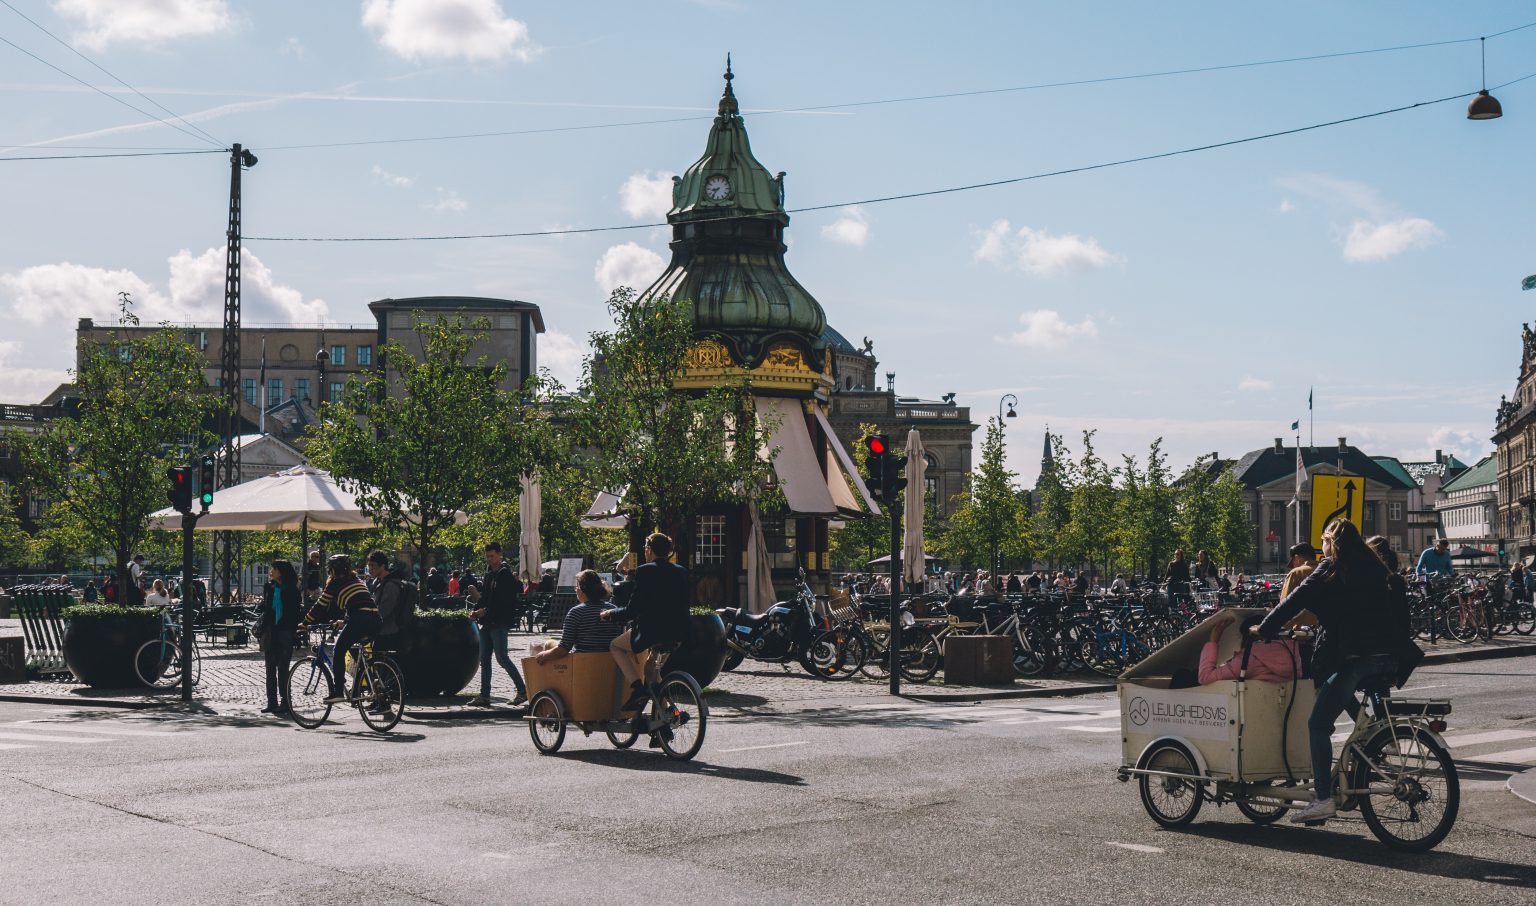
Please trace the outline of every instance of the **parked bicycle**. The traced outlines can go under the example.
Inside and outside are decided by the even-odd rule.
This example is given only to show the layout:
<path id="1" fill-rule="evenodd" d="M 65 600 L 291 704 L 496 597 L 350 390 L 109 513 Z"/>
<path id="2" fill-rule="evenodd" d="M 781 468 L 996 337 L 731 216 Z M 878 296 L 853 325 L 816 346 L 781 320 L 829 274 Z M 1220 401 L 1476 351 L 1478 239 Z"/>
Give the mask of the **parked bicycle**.
<path id="1" fill-rule="evenodd" d="M 158 638 L 143 643 L 138 649 L 134 658 L 135 669 L 140 681 L 149 687 L 159 689 L 173 688 L 182 681 L 183 663 L 181 644 L 181 628 L 173 620 L 174 606 L 166 605 L 156 608 L 160 619 L 160 629 Z M 200 681 L 201 655 L 194 634 L 192 641 L 192 683 L 195 687 Z"/>

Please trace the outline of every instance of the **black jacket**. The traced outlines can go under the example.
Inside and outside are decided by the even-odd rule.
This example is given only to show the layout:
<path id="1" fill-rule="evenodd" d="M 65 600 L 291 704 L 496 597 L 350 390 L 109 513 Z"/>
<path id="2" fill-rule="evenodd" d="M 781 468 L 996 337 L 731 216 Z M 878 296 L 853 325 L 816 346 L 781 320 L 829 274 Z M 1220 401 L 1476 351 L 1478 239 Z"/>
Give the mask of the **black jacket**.
<path id="1" fill-rule="evenodd" d="M 517 620 L 520 614 L 520 586 L 507 561 L 503 560 L 499 568 L 493 571 L 488 570 L 481 582 L 481 594 L 478 606 L 486 610 L 479 623 L 486 627 L 511 627 Z"/>
<path id="2" fill-rule="evenodd" d="M 295 588 L 283 596 L 283 611 L 280 618 L 276 617 L 273 604 L 273 591 L 275 583 L 267 582 L 259 612 L 264 626 L 270 629 L 291 632 L 298 624 L 306 609 L 301 593 Z"/>
<path id="3" fill-rule="evenodd" d="M 391 571 L 379 580 L 369 578 L 366 583 L 379 609 L 382 627 L 379 636 L 396 635 L 400 629 L 402 598 L 402 584 L 403 578 L 397 571 Z"/>
<path id="4" fill-rule="evenodd" d="M 1190 564 L 1188 560 L 1175 560 L 1170 563 L 1167 578 L 1169 582 L 1189 583 L 1191 578 L 1190 571 Z"/>
<path id="5" fill-rule="evenodd" d="M 609 618 L 613 620 L 627 620 L 633 628 L 632 641 L 633 651 L 643 651 L 655 645 L 680 641 L 686 636 L 691 595 L 687 570 L 676 563 L 651 562 L 638 567 L 634 572 L 627 606 L 615 608 Z"/>
<path id="6" fill-rule="evenodd" d="M 1283 601 L 1266 616 L 1259 628 L 1261 636 L 1272 637 L 1302 610 L 1309 610 L 1319 619 L 1320 631 L 1312 661 L 1312 672 L 1315 679 L 1324 680 L 1339 670 L 1347 658 L 1377 654 L 1397 655 L 1401 652 L 1407 629 L 1406 594 L 1395 589 L 1382 569 L 1341 575 L 1334 560 L 1325 557 L 1309 576 Z"/>

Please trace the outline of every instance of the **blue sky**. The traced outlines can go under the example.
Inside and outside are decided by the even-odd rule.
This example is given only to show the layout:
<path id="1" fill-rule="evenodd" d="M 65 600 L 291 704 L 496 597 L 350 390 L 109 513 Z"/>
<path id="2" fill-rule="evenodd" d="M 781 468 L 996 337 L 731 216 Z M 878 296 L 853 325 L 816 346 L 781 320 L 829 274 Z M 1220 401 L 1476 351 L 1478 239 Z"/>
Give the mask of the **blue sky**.
<path id="1" fill-rule="evenodd" d="M 1267 133 L 1477 89 L 1478 43 L 1187 75 L 811 112 L 775 110 L 1142 73 L 1476 37 L 1536 21 L 1531 3 L 1121 4 L 826 2 L 515 3 L 510 0 L 51 0 L 7 0 L 83 54 L 225 143 L 244 142 L 261 160 L 245 177 L 247 236 L 361 236 L 496 232 L 652 223 L 664 213 L 667 179 L 701 154 L 728 50 L 756 156 L 785 179 L 791 208 L 1001 179 Z M 934 397 L 953 390 L 981 421 L 1008 391 L 1021 401 L 1008 425 L 1011 460 L 1026 482 L 1035 476 L 1044 425 L 1069 436 L 1097 427 L 1101 453 L 1140 452 L 1159 435 L 1177 465 L 1212 450 L 1231 457 L 1287 433 L 1315 384 L 1319 442 L 1345 435 L 1372 453 L 1424 459 L 1440 447 L 1471 459 L 1487 451 L 1494 407 L 1517 377 L 1520 323 L 1536 314 L 1536 293 L 1520 294 L 1519 279 L 1536 271 L 1532 227 L 1536 78 L 1501 90 L 1503 120 L 1467 122 L 1464 100 L 1239 147 L 978 191 L 794 216 L 788 263 L 845 335 L 870 338 L 901 393 Z M 65 376 L 75 317 L 110 315 L 117 289 L 132 290 L 147 320 L 217 322 L 221 304 L 227 157 L 212 155 L 0 163 L 0 190 L 11 215 L 0 251 L 0 400 L 33 402 Z M 385 296 L 462 293 L 518 298 L 542 305 L 548 327 L 540 358 L 569 380 L 615 280 L 647 284 L 668 257 L 663 229 L 564 237 L 379 244 L 247 242 L 245 323 L 368 321 L 366 302 Z M 1 158 L 105 147 L 208 148 L 0 43 Z M 137 106 L 154 109 L 1 5 L 0 36 Z M 1487 41 L 1490 85 L 1536 72 L 1536 27 Z M 289 145 L 588 126 L 689 117 L 689 121 L 463 140 L 284 150 Z"/>

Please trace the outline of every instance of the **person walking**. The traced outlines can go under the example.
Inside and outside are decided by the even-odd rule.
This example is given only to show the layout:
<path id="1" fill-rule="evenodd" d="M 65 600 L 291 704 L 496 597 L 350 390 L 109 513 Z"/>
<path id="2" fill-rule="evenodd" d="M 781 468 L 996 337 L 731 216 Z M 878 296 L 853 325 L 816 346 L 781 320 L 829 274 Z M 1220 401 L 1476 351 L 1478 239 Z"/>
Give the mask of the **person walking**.
<path id="1" fill-rule="evenodd" d="M 511 678 L 518 692 L 511 704 L 515 706 L 527 701 L 525 682 L 517 667 L 508 655 L 508 632 L 518 615 L 519 600 L 517 581 L 504 557 L 500 542 L 492 541 L 485 546 L 487 570 L 481 586 L 479 605 L 471 614 L 479 623 L 480 657 L 480 695 L 467 703 L 472 707 L 489 707 L 491 703 L 492 659 L 501 665 Z"/>
<path id="2" fill-rule="evenodd" d="M 82 593 L 84 603 L 96 603 L 100 597 L 94 579 L 89 579 Z"/>
<path id="3" fill-rule="evenodd" d="M 381 626 L 376 642 L 378 647 L 387 650 L 398 650 L 398 640 L 404 616 L 402 612 L 403 598 L 403 579 L 399 573 L 390 569 L 388 557 L 383 551 L 375 549 L 369 554 L 367 560 L 367 586 L 379 610 Z"/>
<path id="4" fill-rule="evenodd" d="M 1185 553 L 1181 548 L 1175 551 L 1173 560 L 1169 565 L 1167 573 L 1168 595 L 1170 599 L 1187 600 L 1190 594 L 1191 571 L 1189 562 L 1186 558 Z"/>
<path id="5" fill-rule="evenodd" d="M 629 628 L 612 641 L 610 649 L 628 684 L 630 694 L 620 711 L 638 710 L 648 700 L 658 695 L 660 664 L 656 650 L 656 646 L 675 645 L 685 637 L 688 625 L 689 587 L 687 570 L 670 559 L 673 548 L 672 538 L 659 532 L 647 536 L 645 544 L 646 563 L 635 569 L 628 605 L 602 611 L 601 619 L 628 622 Z M 634 660 L 637 653 L 647 654 L 643 678 Z"/>
<path id="6" fill-rule="evenodd" d="M 1218 571 L 1216 566 L 1205 549 L 1197 552 L 1197 557 L 1194 567 L 1194 578 L 1199 581 L 1207 588 L 1213 587 L 1218 579 Z"/>
<path id="7" fill-rule="evenodd" d="M 261 713 L 285 715 L 292 711 L 288 698 L 289 675 L 291 668 L 294 632 L 303 610 L 299 578 L 292 562 L 286 559 L 274 559 L 270 565 L 269 578 L 259 612 L 260 635 L 265 663 L 266 704 Z"/>

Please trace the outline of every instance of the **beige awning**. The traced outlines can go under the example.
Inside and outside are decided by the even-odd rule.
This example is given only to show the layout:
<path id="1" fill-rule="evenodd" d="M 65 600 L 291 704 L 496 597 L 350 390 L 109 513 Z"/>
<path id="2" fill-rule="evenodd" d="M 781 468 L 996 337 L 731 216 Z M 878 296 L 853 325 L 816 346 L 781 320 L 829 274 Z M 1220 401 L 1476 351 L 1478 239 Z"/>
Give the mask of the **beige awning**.
<path id="1" fill-rule="evenodd" d="M 825 414 L 817 407 L 814 412 L 816 418 L 826 436 L 829 448 L 842 473 L 848 478 L 864 502 L 862 508 L 856 500 L 847 506 L 854 513 L 867 513 L 880 516 L 880 509 L 871 496 L 865 483 L 851 456 L 842 445 Z M 832 481 L 829 468 L 829 483 Z M 839 505 L 843 505 L 843 501 L 839 500 Z"/>
<path id="2" fill-rule="evenodd" d="M 767 444 L 770 449 L 777 448 L 778 452 L 773 461 L 774 469 L 791 513 L 807 516 L 838 516 L 838 507 L 821 466 L 799 401 L 780 397 L 756 397 L 755 401 L 759 414 L 769 416 L 775 423 Z"/>

